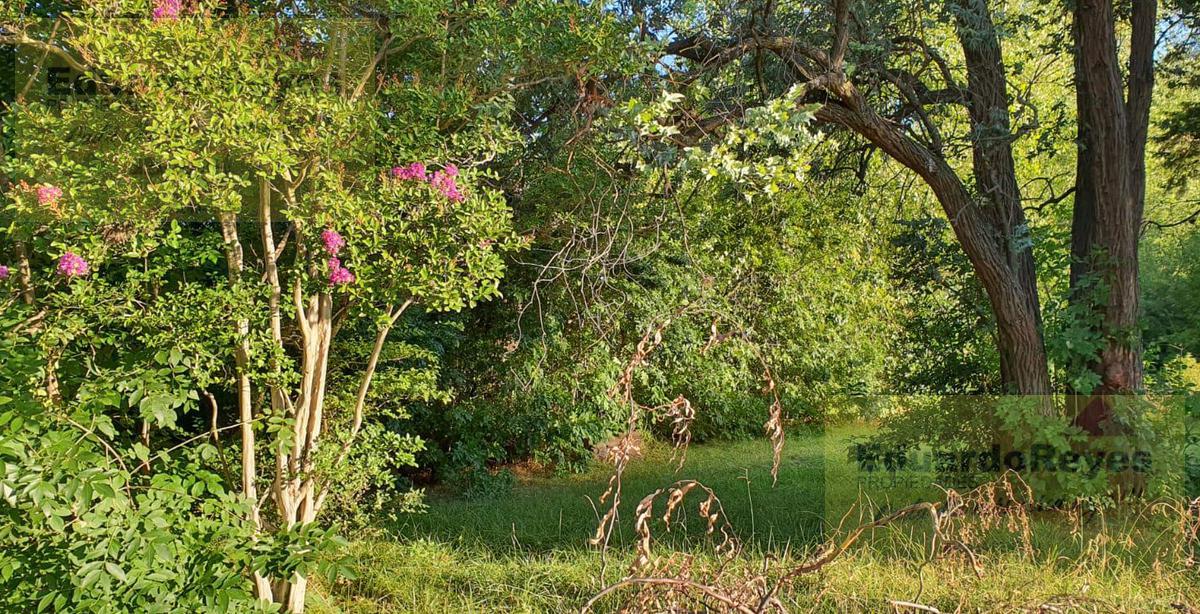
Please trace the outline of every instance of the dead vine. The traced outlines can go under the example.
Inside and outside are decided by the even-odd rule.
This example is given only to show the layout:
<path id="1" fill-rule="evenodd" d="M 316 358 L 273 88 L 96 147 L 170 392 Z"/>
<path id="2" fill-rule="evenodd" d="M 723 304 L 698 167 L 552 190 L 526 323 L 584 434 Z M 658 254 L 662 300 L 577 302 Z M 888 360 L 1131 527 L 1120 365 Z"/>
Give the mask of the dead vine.
<path id="1" fill-rule="evenodd" d="M 638 537 L 634 561 L 626 577 L 603 588 L 584 605 L 580 612 L 591 612 L 599 601 L 624 589 L 636 589 L 624 604 L 623 611 L 691 611 L 686 604 L 699 602 L 720 610 L 758 614 L 787 611 L 780 596 L 803 577 L 817 573 L 840 558 L 873 530 L 889 527 L 904 519 L 925 516 L 929 519 L 927 562 L 962 555 L 977 576 L 982 577 L 982 565 L 973 549 L 989 529 L 1002 528 L 1018 536 L 1024 552 L 1032 552 L 1029 511 L 1033 502 L 1033 492 L 1017 473 L 1007 472 L 996 480 L 964 493 L 945 488 L 943 501 L 918 503 L 883 514 L 860 506 L 853 507 L 842 519 L 842 525 L 856 508 L 879 516 L 848 531 L 838 526 L 833 537 L 802 562 L 786 568 L 778 560 L 768 559 L 759 571 L 732 564 L 743 549 L 720 508 L 720 501 L 712 490 L 693 480 L 683 480 L 647 495 L 637 506 L 635 529 Z M 667 531 L 686 497 L 696 490 L 704 496 L 698 507 L 701 517 L 705 519 L 708 535 L 720 530 L 721 539 L 716 544 L 717 567 L 699 570 L 693 555 L 676 553 L 665 556 L 655 556 L 651 526 L 656 501 L 666 492 L 668 496 L 661 518 Z M 922 609 L 920 604 L 902 601 L 893 603 L 896 608 Z"/>
<path id="2" fill-rule="evenodd" d="M 633 354 L 609 393 L 611 397 L 629 409 L 625 432 L 610 446 L 606 456 L 614 464 L 614 471 L 598 501 L 608 505 L 589 544 L 606 549 L 617 519 L 622 495 L 622 478 L 629 461 L 637 455 L 641 447 L 635 434 L 642 417 L 646 414 L 663 417 L 670 422 L 674 457 L 677 461 L 677 469 L 682 468 L 691 439 L 690 427 L 696 413 L 690 401 L 682 395 L 667 403 L 652 407 L 645 406 L 636 400 L 633 389 L 634 377 L 638 369 L 646 365 L 651 354 L 663 344 L 663 332 L 676 320 L 685 315 L 705 311 L 697 302 L 679 307 L 670 317 L 649 326 L 637 344 Z M 764 384 L 763 392 L 771 399 L 768 419 L 764 427 L 773 447 L 772 478 L 777 481 L 784 441 L 783 408 L 776 381 L 761 349 L 751 342 L 747 344 L 761 365 Z M 743 332 L 719 332 L 720 316 L 712 320 L 709 338 L 700 353 L 705 353 L 717 345 L 733 339 L 748 341 L 749 335 Z"/>

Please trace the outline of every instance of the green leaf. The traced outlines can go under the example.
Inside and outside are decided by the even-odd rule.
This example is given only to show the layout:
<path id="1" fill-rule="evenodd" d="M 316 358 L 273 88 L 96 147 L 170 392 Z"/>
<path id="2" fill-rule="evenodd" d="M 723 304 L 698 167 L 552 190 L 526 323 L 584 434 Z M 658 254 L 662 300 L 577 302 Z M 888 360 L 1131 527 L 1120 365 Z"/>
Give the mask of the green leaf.
<path id="1" fill-rule="evenodd" d="M 122 583 L 126 582 L 126 576 L 122 568 L 115 563 L 111 562 L 105 562 L 104 566 L 106 571 L 112 576 Z"/>

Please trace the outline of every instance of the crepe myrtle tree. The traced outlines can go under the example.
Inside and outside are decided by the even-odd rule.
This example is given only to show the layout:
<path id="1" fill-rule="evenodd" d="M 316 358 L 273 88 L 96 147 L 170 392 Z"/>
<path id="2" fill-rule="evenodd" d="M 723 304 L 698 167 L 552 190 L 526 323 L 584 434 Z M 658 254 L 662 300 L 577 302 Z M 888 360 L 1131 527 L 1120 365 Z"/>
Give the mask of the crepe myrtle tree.
<path id="1" fill-rule="evenodd" d="M 177 321 L 204 320 L 211 329 L 178 332 L 181 348 L 192 331 L 197 345 L 215 345 L 213 376 L 198 393 L 212 402 L 214 439 L 221 430 L 240 438 L 240 494 L 256 541 L 314 526 L 334 484 L 321 469 L 347 463 L 368 412 L 371 384 L 390 333 L 408 310 L 453 311 L 496 297 L 506 252 L 524 244 L 512 231 L 509 208 L 476 163 L 509 144 L 494 118 L 505 118 L 506 90 L 485 88 L 490 77 L 468 42 L 419 49 L 419 41 L 447 36 L 444 21 L 307 21 L 217 15 L 216 3 L 158 4 L 118 1 L 82 5 L 40 30 L 19 15 L 7 14 L 3 41 L 24 46 L 34 59 L 54 58 L 78 69 L 97 86 L 97 94 L 40 102 L 36 83 L 19 94 L 5 118 L 13 142 L 6 159 L 5 284 L 15 301 L 26 304 L 43 332 L 54 325 L 54 312 L 97 297 L 96 288 L 125 287 L 121 308 L 132 313 L 177 297 L 211 295 L 212 302 L 182 301 Z M 291 611 L 303 610 L 309 567 L 281 557 L 280 563 L 252 565 L 254 593 Z M 69 403 L 76 386 L 65 386 L 64 336 L 42 335 L 41 397 L 48 408 Z M 373 340 L 348 394 L 330 392 L 344 331 L 372 331 Z M 236 403 L 237 420 L 228 430 L 216 428 L 216 394 Z M 494 25 L 540 21 L 510 19 L 501 3 L 476 15 Z M 444 74 L 457 65 L 450 53 L 473 54 L 471 80 Z M 167 423 L 148 415 L 134 437 L 151 448 L 151 432 Z M 456 101 L 459 117 L 439 116 L 438 94 Z M 563 11 L 569 5 L 525 3 L 520 10 Z M 474 30 L 485 45 L 502 39 L 481 25 Z M 507 71 L 520 54 L 509 54 L 488 66 Z M 435 67 L 436 85 L 421 77 L 423 60 Z M 407 67 L 394 64 L 400 49 L 417 55 Z M 429 31 L 397 34 L 391 27 L 421 28 Z M 562 58 L 572 56 L 564 41 L 555 41 Z M 154 18 L 114 19 L 132 14 Z"/>

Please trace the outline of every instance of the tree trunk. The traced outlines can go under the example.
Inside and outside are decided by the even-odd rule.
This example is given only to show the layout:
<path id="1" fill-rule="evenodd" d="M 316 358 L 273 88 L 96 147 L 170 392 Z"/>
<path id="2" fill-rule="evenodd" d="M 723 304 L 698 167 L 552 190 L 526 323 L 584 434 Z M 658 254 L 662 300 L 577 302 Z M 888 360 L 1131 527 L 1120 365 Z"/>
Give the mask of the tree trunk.
<path id="1" fill-rule="evenodd" d="M 1047 396 L 1051 391 L 1037 298 L 1036 276 L 1032 269 L 1032 255 L 1025 249 L 1024 254 L 1014 253 L 1005 246 L 1015 243 L 984 214 L 985 207 L 972 196 L 946 161 L 906 136 L 895 127 L 863 105 L 855 109 L 843 104 L 828 104 L 817 112 L 818 119 L 840 124 L 859 133 L 896 160 L 918 174 L 932 190 L 945 212 L 958 241 L 963 248 L 984 288 L 996 318 L 998 351 L 1000 355 L 1002 379 L 1008 394 Z"/>
<path id="2" fill-rule="evenodd" d="M 256 530 L 261 526 L 258 502 L 255 439 L 253 427 L 253 405 L 251 383 L 249 376 L 249 321 L 241 317 L 235 324 L 239 342 L 235 350 L 239 413 L 241 429 L 242 477 L 243 495 L 251 506 L 251 521 Z M 237 220 L 235 214 L 222 214 L 220 221 L 226 248 L 228 277 L 231 285 L 238 285 L 243 269 L 243 249 L 237 233 Z M 255 572 L 253 578 L 257 597 L 268 601 L 272 599 L 272 591 L 269 580 Z"/>
<path id="3" fill-rule="evenodd" d="M 1001 379 L 1008 391 L 1023 394 L 1047 394 L 1050 390 L 1035 264 L 1027 220 L 1022 205 L 1011 144 L 1013 139 L 1005 68 L 999 40 L 985 0 L 958 0 L 955 15 L 956 34 L 963 50 L 967 70 L 974 178 L 979 198 L 983 200 L 983 215 L 995 233 L 996 247 L 1003 257 L 1012 280 L 1008 283 L 987 292 L 1016 292 L 1011 301 L 1024 304 L 1004 315 L 1005 322 L 1001 323 L 1001 311 L 996 311 Z"/>
<path id="4" fill-rule="evenodd" d="M 1145 153 L 1153 79 L 1154 36 L 1157 6 L 1153 0 L 1133 0 L 1127 93 L 1118 57 L 1115 17 L 1111 0 L 1078 0 L 1072 30 L 1075 42 L 1079 153 L 1072 230 L 1071 301 L 1077 305 L 1095 305 L 1095 325 L 1107 342 L 1091 365 L 1101 381 L 1075 422 L 1093 435 L 1104 431 L 1111 417 L 1111 404 L 1103 401 L 1105 395 L 1137 393 L 1143 388 L 1142 348 L 1139 331 L 1138 241 L 1143 214 L 1145 187 Z"/>

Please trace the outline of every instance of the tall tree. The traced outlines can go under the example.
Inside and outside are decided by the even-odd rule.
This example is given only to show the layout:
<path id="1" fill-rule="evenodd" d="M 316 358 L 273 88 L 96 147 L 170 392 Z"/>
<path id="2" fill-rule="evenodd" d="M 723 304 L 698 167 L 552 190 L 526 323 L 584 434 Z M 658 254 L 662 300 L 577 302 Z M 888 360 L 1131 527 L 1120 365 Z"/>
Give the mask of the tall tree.
<path id="1" fill-rule="evenodd" d="M 744 56 L 768 51 L 786 66 L 786 80 L 803 88 L 798 104 L 819 104 L 816 120 L 849 129 L 922 178 L 936 196 L 984 288 L 996 317 L 1002 380 L 1011 393 L 1038 395 L 1050 393 L 1050 380 L 1044 343 L 1032 246 L 1021 238 L 1028 230 L 1017 183 L 1011 147 L 1012 139 L 1007 78 L 997 32 L 985 0 L 955 0 L 947 5 L 965 61 L 966 84 L 932 43 L 880 23 L 887 36 L 884 50 L 855 57 L 855 72 L 847 71 L 847 59 L 853 47 L 864 45 L 877 34 L 852 17 L 849 0 L 837 0 L 829 9 L 832 31 L 809 33 L 814 40 L 827 39 L 827 48 L 814 47 L 813 40 L 779 34 L 781 20 L 773 17 L 774 3 L 766 3 L 764 18 L 752 20 L 740 38 L 721 41 L 702 33 L 679 38 L 666 47 L 667 53 L 694 60 L 702 70 L 711 70 Z M 965 109 L 969 117 L 973 176 L 963 176 L 954 168 L 931 108 L 949 106 Z M 902 64 L 915 55 L 936 68 L 937 85 L 930 85 Z M 888 114 L 879 94 L 890 85 L 900 110 Z M 706 131 L 718 125 L 702 119 L 697 124 Z"/>
<path id="2" fill-rule="evenodd" d="M 683 136 L 693 143 L 743 116 L 748 108 L 784 91 L 794 91 L 796 105 L 817 105 L 817 122 L 851 131 L 921 178 L 937 199 L 985 291 L 996 320 L 1001 377 L 1008 393 L 1039 395 L 1052 393 L 1044 336 L 1033 247 L 1013 154 L 1013 143 L 1023 132 L 1013 125 L 1010 76 L 991 4 L 985 0 L 949 0 L 936 6 L 887 3 L 858 8 L 849 0 L 834 0 L 829 3 L 758 3 L 738 21 L 723 17 L 674 38 L 665 47 L 665 54 L 686 60 L 686 74 L 674 80 L 686 84 L 706 76 L 711 84 L 726 67 L 741 65 L 746 79 L 759 83 L 760 101 L 747 96 L 689 114 Z M 1102 307 L 1107 345 L 1094 363 L 1105 393 L 1132 392 L 1141 387 L 1140 351 L 1137 342 L 1137 240 L 1145 182 L 1144 158 L 1153 67 L 1156 9 L 1153 2 L 1133 2 L 1128 101 L 1124 98 L 1115 32 L 1119 24 L 1111 2 L 1091 1 L 1071 7 L 1076 23 L 1081 143 L 1075 246 L 1081 256 L 1074 279 L 1093 279 L 1083 271 L 1101 272 L 1112 289 Z M 969 173 L 955 156 L 963 148 L 970 153 Z M 923 14 L 940 14 L 939 27 L 929 28 Z M 956 121 L 965 115 L 967 131 L 952 135 Z M 1108 255 L 1101 265 L 1099 251 Z"/>
<path id="3" fill-rule="evenodd" d="M 1117 39 L 1117 21 L 1112 0 L 1079 0 L 1074 8 L 1072 30 L 1076 68 L 1078 145 L 1076 188 L 1072 227 L 1071 301 L 1097 306 L 1096 326 L 1106 341 L 1092 367 L 1100 381 L 1096 394 L 1139 392 L 1143 383 L 1142 348 L 1138 321 L 1140 300 L 1138 250 L 1146 190 L 1145 158 L 1154 75 L 1154 59 L 1157 0 L 1133 0 L 1130 9 L 1130 46 L 1125 79 L 1122 74 Z M 1105 403 L 1091 403 L 1077 421 L 1087 430 L 1097 432 L 1111 411 Z"/>

